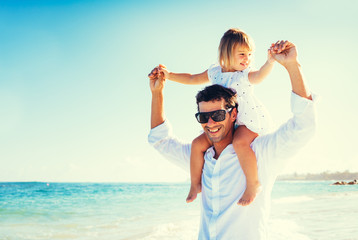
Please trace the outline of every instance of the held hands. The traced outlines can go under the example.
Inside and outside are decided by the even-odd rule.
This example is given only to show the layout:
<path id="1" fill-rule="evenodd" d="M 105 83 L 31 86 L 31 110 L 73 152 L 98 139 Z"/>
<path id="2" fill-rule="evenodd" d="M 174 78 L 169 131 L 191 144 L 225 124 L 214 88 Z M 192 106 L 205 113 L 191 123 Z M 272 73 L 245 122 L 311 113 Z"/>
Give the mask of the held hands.
<path id="1" fill-rule="evenodd" d="M 153 72 L 156 68 L 155 74 L 162 74 L 164 78 L 165 79 L 169 79 L 169 75 L 170 73 L 166 67 L 165 65 L 161 64 L 159 64 L 155 69 L 154 68 L 150 74 L 148 74 L 149 79 L 150 78 L 152 77 L 150 76 L 154 76 L 154 72 Z"/>
<path id="2" fill-rule="evenodd" d="M 165 66 L 160 64 L 156 67 L 148 74 L 148 76 L 150 80 L 150 88 L 152 92 L 160 92 L 163 90 L 165 82 L 166 76 L 165 78 L 165 73 L 160 69 L 164 69 L 167 71 Z"/>
<path id="3" fill-rule="evenodd" d="M 290 64 L 298 64 L 296 46 L 292 43 L 288 41 L 283 41 L 281 40 L 271 44 L 271 46 L 269 50 L 269 54 L 278 62 L 285 67 L 286 67 Z"/>

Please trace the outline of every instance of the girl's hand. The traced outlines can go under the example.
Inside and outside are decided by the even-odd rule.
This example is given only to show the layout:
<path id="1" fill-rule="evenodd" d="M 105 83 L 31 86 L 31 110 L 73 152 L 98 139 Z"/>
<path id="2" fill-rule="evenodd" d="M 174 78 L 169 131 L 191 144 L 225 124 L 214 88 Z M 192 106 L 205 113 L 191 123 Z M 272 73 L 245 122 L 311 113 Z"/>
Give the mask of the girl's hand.
<path id="1" fill-rule="evenodd" d="M 165 65 L 159 64 L 158 69 L 160 74 L 162 74 L 164 79 L 169 79 L 169 75 L 170 73 L 167 69 Z"/>
<path id="2" fill-rule="evenodd" d="M 274 63 L 276 61 L 272 54 L 271 53 L 271 49 L 272 48 L 268 49 L 268 53 L 267 60 L 268 63 Z"/>

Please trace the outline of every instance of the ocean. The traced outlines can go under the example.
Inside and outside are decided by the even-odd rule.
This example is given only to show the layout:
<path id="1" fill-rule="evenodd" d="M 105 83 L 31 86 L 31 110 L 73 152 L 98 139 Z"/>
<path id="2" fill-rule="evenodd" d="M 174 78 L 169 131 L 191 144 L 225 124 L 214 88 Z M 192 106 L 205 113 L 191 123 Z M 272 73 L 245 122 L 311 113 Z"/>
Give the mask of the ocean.
<path id="1" fill-rule="evenodd" d="M 50 183 L 38 182 L 8 183 L 2 182 L 0 186 L 0 240 L 60 239 L 77 240 L 108 239 L 115 240 L 158 240 L 177 239 L 184 240 L 197 239 L 200 209 L 199 200 L 187 205 L 185 200 L 189 187 L 189 183 Z M 358 240 L 358 185 L 340 186 L 332 186 L 333 181 L 277 181 L 273 190 L 271 216 L 269 223 L 270 239 L 281 240 L 319 240 L 323 239 L 346 240 Z"/>

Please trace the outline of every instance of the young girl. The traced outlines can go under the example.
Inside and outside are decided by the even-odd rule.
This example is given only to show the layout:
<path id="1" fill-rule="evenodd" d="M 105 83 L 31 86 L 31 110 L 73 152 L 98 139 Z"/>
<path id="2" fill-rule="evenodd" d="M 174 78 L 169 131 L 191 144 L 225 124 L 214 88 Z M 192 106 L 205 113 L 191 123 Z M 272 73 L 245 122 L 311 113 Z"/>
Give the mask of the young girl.
<path id="1" fill-rule="evenodd" d="M 233 146 L 241 166 L 246 177 L 246 189 L 238 204 L 244 206 L 250 204 L 254 199 L 259 190 L 260 186 L 258 179 L 257 166 L 255 153 L 250 147 L 251 142 L 260 134 L 267 131 L 269 127 L 269 117 L 266 111 L 258 100 L 254 97 L 253 93 L 252 84 L 258 84 L 269 74 L 275 61 L 268 50 L 268 58 L 265 64 L 257 71 L 250 68 L 254 46 L 253 40 L 246 33 L 239 29 L 229 29 L 221 39 L 219 47 L 219 65 L 212 66 L 204 72 L 199 74 L 173 73 L 168 71 L 164 65 L 159 65 L 158 69 L 160 74 L 164 74 L 164 78 L 184 84 L 203 84 L 209 82 L 222 85 L 226 87 L 234 88 L 237 92 L 239 108 L 237 122 L 238 128 L 234 131 Z M 193 140 L 191 151 L 190 167 L 191 179 L 191 187 L 186 202 L 192 202 L 201 190 L 201 175 L 204 162 L 204 153 L 212 144 L 204 133 Z"/>

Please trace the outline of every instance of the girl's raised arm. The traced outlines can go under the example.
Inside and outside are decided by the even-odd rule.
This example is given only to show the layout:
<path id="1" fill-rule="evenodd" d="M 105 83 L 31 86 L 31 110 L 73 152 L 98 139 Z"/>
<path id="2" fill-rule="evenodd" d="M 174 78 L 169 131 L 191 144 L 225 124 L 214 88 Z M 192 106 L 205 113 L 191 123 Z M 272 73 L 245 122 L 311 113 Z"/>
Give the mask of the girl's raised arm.
<path id="1" fill-rule="evenodd" d="M 271 72 L 274 65 L 275 59 L 272 57 L 271 52 L 272 51 L 268 50 L 268 56 L 267 60 L 263 66 L 258 70 L 256 71 L 251 71 L 249 74 L 249 80 L 251 84 L 257 84 L 262 82 L 269 74 Z"/>
<path id="2" fill-rule="evenodd" d="M 164 74 L 164 78 L 173 81 L 184 84 L 191 85 L 195 85 L 204 84 L 209 82 L 207 71 L 207 70 L 203 72 L 198 74 L 180 73 L 175 73 L 168 71 L 168 69 L 163 65 L 159 65 L 159 72 Z"/>

